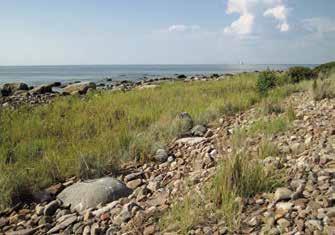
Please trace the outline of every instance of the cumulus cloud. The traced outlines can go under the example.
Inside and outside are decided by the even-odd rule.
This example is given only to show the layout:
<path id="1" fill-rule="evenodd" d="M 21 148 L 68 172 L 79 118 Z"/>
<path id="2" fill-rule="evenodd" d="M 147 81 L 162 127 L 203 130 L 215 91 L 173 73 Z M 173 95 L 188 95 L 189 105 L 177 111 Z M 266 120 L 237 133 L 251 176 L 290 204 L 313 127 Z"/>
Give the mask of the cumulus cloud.
<path id="1" fill-rule="evenodd" d="M 252 3 L 256 1 L 254 0 L 228 0 L 228 3 L 226 13 L 229 14 L 236 13 L 240 14 L 240 16 L 238 20 L 234 21 L 231 25 L 226 27 L 224 30 L 225 33 L 232 33 L 240 35 L 244 35 L 249 34 L 253 31 L 252 30 L 254 23 L 254 16 L 250 11 L 248 6 Z"/>
<path id="2" fill-rule="evenodd" d="M 287 32 L 290 28 L 290 27 L 287 21 L 288 10 L 285 5 L 277 5 L 276 7 L 267 9 L 264 13 L 263 15 L 266 17 L 272 17 L 279 21 L 279 23 L 277 26 L 278 29 L 282 32 Z"/>
<path id="3" fill-rule="evenodd" d="M 182 32 L 191 31 L 195 31 L 200 29 L 200 26 L 196 25 L 189 25 L 179 24 L 175 24 L 177 25 L 172 25 L 168 27 L 167 32 Z"/>
<path id="4" fill-rule="evenodd" d="M 226 13 L 229 14 L 237 13 L 240 15 L 238 19 L 231 23 L 229 26 L 225 27 L 224 32 L 227 33 L 241 35 L 247 35 L 252 33 L 255 26 L 255 20 L 263 13 L 263 17 L 272 17 L 279 21 L 277 28 L 282 32 L 289 31 L 290 27 L 287 17 L 288 17 L 288 8 L 283 4 L 282 0 L 228 0 L 227 5 Z"/>

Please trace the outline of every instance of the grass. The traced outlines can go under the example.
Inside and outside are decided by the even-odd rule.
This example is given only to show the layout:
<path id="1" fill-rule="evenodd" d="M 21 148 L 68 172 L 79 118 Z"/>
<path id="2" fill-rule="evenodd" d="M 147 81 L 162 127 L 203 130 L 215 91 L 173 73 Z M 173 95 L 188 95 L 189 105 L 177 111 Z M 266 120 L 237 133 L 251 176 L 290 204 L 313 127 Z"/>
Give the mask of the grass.
<path id="1" fill-rule="evenodd" d="M 76 97 L 69 97 L 59 98 L 49 105 L 34 107 L 22 107 L 16 110 L 4 109 L 0 110 L 0 205 L 7 206 L 19 199 L 23 193 L 38 190 L 52 183 L 74 175 L 84 178 L 97 177 L 118 169 L 121 163 L 129 160 L 148 161 L 156 149 L 164 146 L 182 131 L 182 123 L 175 117 L 181 112 L 188 112 L 193 117 L 195 124 L 207 123 L 222 115 L 243 111 L 261 100 L 256 88 L 257 75 L 253 74 L 245 74 L 220 81 L 197 82 L 187 83 L 179 82 L 162 84 L 159 88 L 126 92 L 108 92 L 94 93 L 84 98 Z"/>
<path id="2" fill-rule="evenodd" d="M 191 197 L 190 195 L 184 197 L 182 201 L 178 201 L 174 203 L 169 211 L 169 213 L 164 215 L 159 222 L 161 227 L 165 228 L 167 230 L 171 229 L 171 225 L 173 230 L 177 229 L 179 234 L 188 234 L 188 231 L 192 229 L 192 226 L 201 223 L 206 217 L 208 213 L 204 207 L 205 207 L 204 203 L 199 196 L 194 192 Z"/>
<path id="3" fill-rule="evenodd" d="M 248 134 L 252 135 L 261 134 L 267 135 L 267 136 L 285 131 L 289 126 L 289 122 L 286 117 L 276 117 L 276 118 L 269 120 L 264 118 L 257 121 L 252 124 L 247 130 Z"/>
<path id="4" fill-rule="evenodd" d="M 258 155 L 260 159 L 264 159 L 271 156 L 272 157 L 276 157 L 280 155 L 280 151 L 278 147 L 272 143 L 267 140 L 263 140 L 260 144 L 260 145 L 258 149 Z"/>
<path id="5" fill-rule="evenodd" d="M 315 80 L 313 81 L 312 92 L 313 97 L 315 101 L 320 101 L 320 100 L 328 98 L 328 99 L 335 98 L 335 73 L 328 78 L 324 80 Z"/>
<path id="6" fill-rule="evenodd" d="M 272 145 L 268 144 L 263 146 L 263 150 L 259 151 L 256 156 L 247 153 L 242 149 L 246 146 L 240 144 L 244 141 L 247 136 L 247 132 L 239 129 L 234 132 L 232 140 L 233 153 L 222 160 L 215 176 L 204 188 L 205 199 L 201 199 L 196 196 L 188 196 L 183 201 L 179 201 L 174 204 L 167 214 L 164 215 L 160 222 L 161 228 L 166 229 L 172 224 L 176 225 L 179 234 L 186 234 L 190 229 L 209 218 L 214 212 L 218 218 L 224 219 L 225 225 L 232 230 L 238 227 L 240 223 L 239 215 L 242 209 L 240 199 L 251 197 L 260 192 L 268 192 L 281 185 L 280 174 L 272 169 L 266 169 L 259 160 L 264 159 L 266 155 L 278 154 L 279 150 Z"/>

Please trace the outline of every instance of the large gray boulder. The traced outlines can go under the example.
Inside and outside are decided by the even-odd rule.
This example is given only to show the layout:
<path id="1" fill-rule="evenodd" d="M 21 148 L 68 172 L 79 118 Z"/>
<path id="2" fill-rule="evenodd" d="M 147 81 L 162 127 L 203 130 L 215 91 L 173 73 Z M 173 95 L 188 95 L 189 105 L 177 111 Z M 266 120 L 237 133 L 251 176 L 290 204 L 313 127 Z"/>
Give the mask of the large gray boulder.
<path id="1" fill-rule="evenodd" d="M 27 91 L 29 89 L 28 85 L 24 83 L 7 83 L 0 86 L 0 94 L 3 96 L 9 96 L 11 95 L 16 91 L 22 90 Z"/>
<path id="2" fill-rule="evenodd" d="M 133 192 L 124 183 L 114 178 L 109 177 L 105 177 L 99 179 L 86 181 L 77 183 L 70 186 L 61 192 L 57 197 L 65 205 L 71 205 L 71 209 L 76 211 L 81 212 L 89 208 L 94 208 L 98 206 L 96 205 L 109 203 L 116 200 L 120 198 L 129 196 Z"/>
<path id="3" fill-rule="evenodd" d="M 81 82 L 79 83 L 75 83 L 67 86 L 62 90 L 65 92 L 71 94 L 86 94 L 89 89 L 91 89 L 95 90 L 96 88 L 96 84 L 92 82 Z"/>

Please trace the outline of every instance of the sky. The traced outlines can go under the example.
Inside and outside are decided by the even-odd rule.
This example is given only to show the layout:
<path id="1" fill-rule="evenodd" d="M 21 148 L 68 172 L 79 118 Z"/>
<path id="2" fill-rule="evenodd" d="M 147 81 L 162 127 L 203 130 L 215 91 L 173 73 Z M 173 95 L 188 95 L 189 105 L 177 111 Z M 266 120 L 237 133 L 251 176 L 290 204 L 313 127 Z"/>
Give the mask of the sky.
<path id="1" fill-rule="evenodd" d="M 81 0 L 1 0 L 0 9 L 0 65 L 41 65 L 86 64 L 235 64 L 241 61 L 250 64 L 316 64 L 335 60 L 335 0 L 89 0 L 85 1 Z"/>

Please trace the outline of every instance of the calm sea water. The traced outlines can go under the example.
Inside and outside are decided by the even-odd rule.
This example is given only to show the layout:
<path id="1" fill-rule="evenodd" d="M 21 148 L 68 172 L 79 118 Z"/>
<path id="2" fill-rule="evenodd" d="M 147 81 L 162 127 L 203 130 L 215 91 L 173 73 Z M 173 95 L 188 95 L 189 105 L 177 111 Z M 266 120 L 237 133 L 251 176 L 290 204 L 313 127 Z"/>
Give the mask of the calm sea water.
<path id="1" fill-rule="evenodd" d="M 103 82 L 108 77 L 114 80 L 136 80 L 146 78 L 168 76 L 173 76 L 177 74 L 198 75 L 196 74 L 227 73 L 235 73 L 248 71 L 263 70 L 268 68 L 276 70 L 284 70 L 296 65 L 72 65 L 68 65 L 66 66 L 0 66 L 0 83 L 15 82 L 19 81 L 34 85 L 58 81 L 62 82 L 81 81 L 88 81 Z M 315 65 L 304 65 L 312 68 Z"/>

